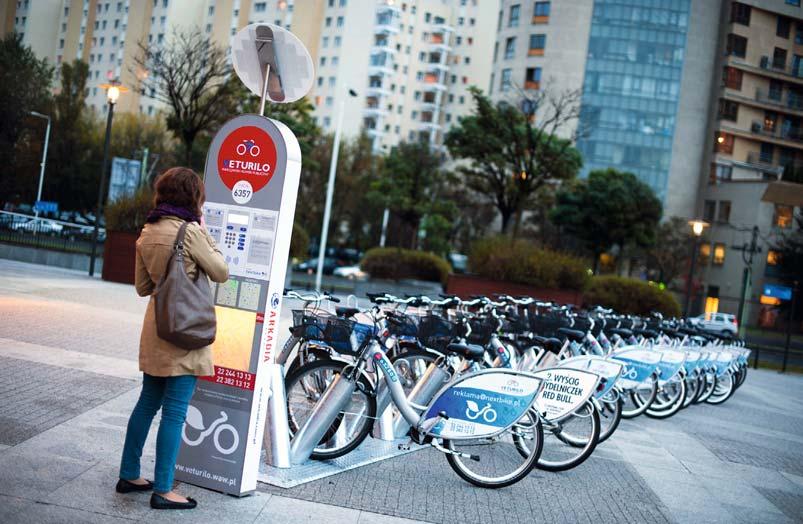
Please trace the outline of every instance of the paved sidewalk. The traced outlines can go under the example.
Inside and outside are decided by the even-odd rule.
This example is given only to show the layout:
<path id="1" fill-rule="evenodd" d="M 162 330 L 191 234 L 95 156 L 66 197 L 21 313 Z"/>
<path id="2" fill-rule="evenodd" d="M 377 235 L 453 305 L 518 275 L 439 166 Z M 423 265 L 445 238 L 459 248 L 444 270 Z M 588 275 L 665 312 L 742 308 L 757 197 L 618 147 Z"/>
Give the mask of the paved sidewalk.
<path id="1" fill-rule="evenodd" d="M 199 510 L 166 514 L 148 509 L 146 495 L 116 495 L 113 490 L 126 421 L 137 395 L 139 380 L 136 361 L 139 329 L 146 301 L 136 297 L 132 287 L 88 279 L 80 273 L 0 260 L 0 522 L 101 522 L 171 520 L 231 522 L 406 522 L 410 519 L 433 522 L 761 522 L 803 522 L 803 411 L 799 399 L 803 391 L 803 377 L 751 370 L 745 385 L 723 406 L 694 406 L 667 420 L 638 419 L 627 422 L 578 469 L 558 474 L 537 471 L 515 486 L 499 490 L 480 490 L 458 479 L 438 452 L 425 450 L 285 490 L 262 485 L 254 496 L 238 499 L 184 484 L 179 489 L 200 500 Z M 153 465 L 153 431 L 142 465 L 147 472 Z"/>

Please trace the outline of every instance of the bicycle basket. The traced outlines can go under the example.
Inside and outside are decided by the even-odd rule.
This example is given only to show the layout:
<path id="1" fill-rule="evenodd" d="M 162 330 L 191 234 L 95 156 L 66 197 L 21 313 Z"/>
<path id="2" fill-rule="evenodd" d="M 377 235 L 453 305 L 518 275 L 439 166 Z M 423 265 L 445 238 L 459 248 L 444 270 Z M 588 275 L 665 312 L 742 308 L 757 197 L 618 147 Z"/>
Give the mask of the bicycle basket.
<path id="1" fill-rule="evenodd" d="M 445 351 L 446 347 L 455 335 L 455 329 L 451 322 L 444 318 L 433 314 L 429 314 L 421 317 L 418 325 L 418 336 L 419 340 L 424 347 L 430 348 L 441 352 Z"/>
<path id="2" fill-rule="evenodd" d="M 466 338 L 468 343 L 484 346 L 490 341 L 491 337 L 496 331 L 498 324 L 497 320 L 492 317 L 488 316 L 484 318 L 477 318 L 468 320 L 471 330 L 471 334 Z"/>
<path id="3" fill-rule="evenodd" d="M 414 319 L 410 316 L 405 314 L 395 313 L 392 317 L 388 316 L 387 328 L 390 334 L 399 337 L 416 337 L 418 334 L 418 327 L 416 324 Z"/>
<path id="4" fill-rule="evenodd" d="M 329 317 L 326 322 L 326 326 L 324 332 L 323 341 L 331 347 L 337 352 L 343 354 L 357 354 L 365 341 L 373 335 L 374 331 L 373 325 L 358 323 L 354 320 L 337 317 Z"/>
<path id="5" fill-rule="evenodd" d="M 510 311 L 505 312 L 506 318 L 503 325 L 502 331 L 511 334 L 520 334 L 529 331 L 529 324 L 526 317 L 524 317 L 518 313 Z"/>
<path id="6" fill-rule="evenodd" d="M 325 331 L 328 319 L 334 317 L 330 313 L 318 311 L 314 313 L 304 310 L 292 310 L 293 320 L 293 326 L 291 329 L 292 335 L 298 338 L 321 340 L 325 335 Z"/>

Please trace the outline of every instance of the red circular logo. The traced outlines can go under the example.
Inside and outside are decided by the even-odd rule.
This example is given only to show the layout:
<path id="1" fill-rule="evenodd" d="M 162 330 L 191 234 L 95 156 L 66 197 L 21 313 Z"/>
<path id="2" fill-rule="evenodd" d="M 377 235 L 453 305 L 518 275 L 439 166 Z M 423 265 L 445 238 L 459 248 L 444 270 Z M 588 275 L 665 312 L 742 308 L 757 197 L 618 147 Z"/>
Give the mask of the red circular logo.
<path id="1" fill-rule="evenodd" d="M 223 141 L 218 154 L 218 169 L 219 175 L 224 184 L 231 190 L 237 182 L 245 180 L 250 183 L 254 192 L 258 192 L 269 182 L 275 172 L 277 156 L 276 148 L 271 138 L 265 131 L 253 126 L 247 126 L 234 129 Z"/>

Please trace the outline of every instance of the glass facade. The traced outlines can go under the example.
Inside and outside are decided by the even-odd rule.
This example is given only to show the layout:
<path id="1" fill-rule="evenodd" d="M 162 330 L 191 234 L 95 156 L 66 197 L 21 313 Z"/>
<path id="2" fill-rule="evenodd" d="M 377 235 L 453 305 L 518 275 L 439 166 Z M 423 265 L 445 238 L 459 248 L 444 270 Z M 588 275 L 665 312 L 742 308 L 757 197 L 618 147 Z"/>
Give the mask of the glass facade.
<path id="1" fill-rule="evenodd" d="M 613 168 L 634 173 L 643 181 L 651 186 L 662 201 L 666 196 L 673 139 L 687 33 L 690 0 L 596 0 L 593 13 L 583 89 L 578 147 L 584 158 L 583 177 L 591 170 Z"/>

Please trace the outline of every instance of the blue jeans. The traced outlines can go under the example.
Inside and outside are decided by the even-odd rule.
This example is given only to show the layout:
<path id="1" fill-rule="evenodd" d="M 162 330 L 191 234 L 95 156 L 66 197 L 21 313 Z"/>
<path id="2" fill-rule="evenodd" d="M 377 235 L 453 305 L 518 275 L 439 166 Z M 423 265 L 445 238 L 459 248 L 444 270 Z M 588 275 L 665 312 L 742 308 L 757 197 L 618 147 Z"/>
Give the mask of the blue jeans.
<path id="1" fill-rule="evenodd" d="M 155 493 L 166 493 L 172 490 L 175 465 L 180 444 L 181 434 L 189 403 L 195 388 L 197 377 L 190 375 L 167 377 L 155 377 L 143 373 L 143 386 L 140 397 L 129 419 L 119 475 L 121 479 L 132 480 L 140 477 L 140 461 L 144 445 L 155 414 L 161 407 L 162 415 L 157 436 L 154 488 Z"/>

